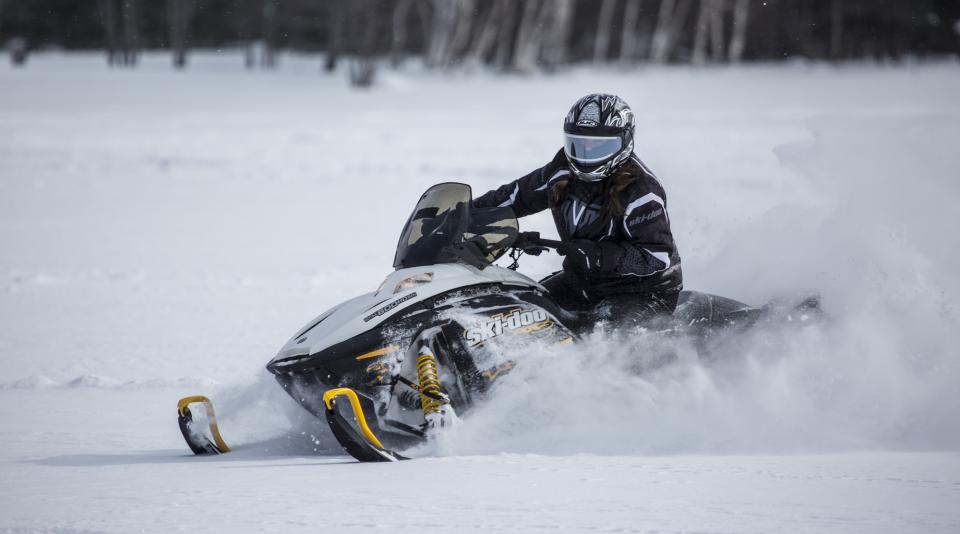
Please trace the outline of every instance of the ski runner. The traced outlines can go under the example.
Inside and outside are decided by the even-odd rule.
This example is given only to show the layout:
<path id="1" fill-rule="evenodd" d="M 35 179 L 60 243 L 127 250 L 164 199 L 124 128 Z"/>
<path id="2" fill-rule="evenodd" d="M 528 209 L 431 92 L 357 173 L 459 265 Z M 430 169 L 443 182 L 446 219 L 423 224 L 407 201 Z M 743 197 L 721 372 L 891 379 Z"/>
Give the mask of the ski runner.
<path id="1" fill-rule="evenodd" d="M 618 95 L 590 94 L 576 101 L 564 120 L 564 146 L 545 166 L 481 196 L 474 201 L 475 208 L 511 207 L 519 218 L 550 208 L 563 245 L 558 251 L 564 257 L 563 270 L 543 280 L 543 284 L 562 308 L 580 312 L 584 319 L 578 329 L 588 331 L 599 321 L 611 320 L 620 325 L 641 324 L 656 316 L 673 313 L 682 285 L 680 260 L 670 228 L 666 195 L 657 178 L 634 153 L 634 116 L 629 106 Z"/>

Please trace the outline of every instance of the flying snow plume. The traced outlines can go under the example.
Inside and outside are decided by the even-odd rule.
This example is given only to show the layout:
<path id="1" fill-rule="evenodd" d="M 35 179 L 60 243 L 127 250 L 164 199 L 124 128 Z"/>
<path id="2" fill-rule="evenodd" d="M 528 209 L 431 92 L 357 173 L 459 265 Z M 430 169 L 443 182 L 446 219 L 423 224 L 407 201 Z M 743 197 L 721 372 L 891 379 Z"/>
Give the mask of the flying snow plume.
<path id="1" fill-rule="evenodd" d="M 325 421 L 318 420 L 293 401 L 271 376 L 262 374 L 253 381 L 225 386 L 217 397 L 218 417 L 226 440 L 234 452 L 256 456 L 278 456 L 294 454 L 314 455 L 342 454 L 342 450 L 330 433 Z"/>
<path id="2" fill-rule="evenodd" d="M 444 454 L 478 454 L 504 451 L 547 454 L 710 453 L 794 452 L 878 449 L 960 449 L 960 370 L 958 296 L 960 214 L 953 204 L 960 194 L 955 174 L 960 158 L 951 145 L 960 135 L 955 122 L 893 112 L 891 117 L 848 116 L 809 121 L 812 141 L 779 148 L 777 157 L 815 192 L 816 202 L 775 207 L 758 219 L 744 224 L 710 259 L 688 258 L 684 261 L 711 261 L 711 287 L 728 287 L 724 295 L 758 304 L 767 299 L 820 293 L 827 316 L 821 323 L 802 327 L 768 325 L 723 341 L 708 357 L 697 354 L 689 340 L 663 338 L 650 333 L 598 333 L 573 346 L 556 349 L 520 348 L 522 361 L 440 446 Z M 697 289 L 699 281 L 686 279 L 687 287 Z"/>

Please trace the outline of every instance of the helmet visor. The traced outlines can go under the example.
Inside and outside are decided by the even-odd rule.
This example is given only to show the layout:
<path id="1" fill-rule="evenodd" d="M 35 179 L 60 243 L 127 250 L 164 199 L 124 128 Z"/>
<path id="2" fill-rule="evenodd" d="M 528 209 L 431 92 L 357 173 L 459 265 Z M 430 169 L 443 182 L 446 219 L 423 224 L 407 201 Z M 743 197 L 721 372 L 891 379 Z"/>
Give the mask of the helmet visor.
<path id="1" fill-rule="evenodd" d="M 602 162 L 610 158 L 619 152 L 623 146 L 620 137 L 600 137 L 569 134 L 564 133 L 564 149 L 568 158 L 578 163 L 585 164 L 594 164 Z"/>

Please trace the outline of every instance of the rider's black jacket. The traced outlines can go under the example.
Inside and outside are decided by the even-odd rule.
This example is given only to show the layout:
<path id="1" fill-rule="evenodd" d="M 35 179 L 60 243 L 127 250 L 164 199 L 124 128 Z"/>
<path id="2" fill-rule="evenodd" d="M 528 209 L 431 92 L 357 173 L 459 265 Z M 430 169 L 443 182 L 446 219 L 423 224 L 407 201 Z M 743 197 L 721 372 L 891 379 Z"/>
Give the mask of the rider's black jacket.
<path id="1" fill-rule="evenodd" d="M 622 164 L 636 177 L 620 194 L 623 216 L 612 215 L 604 206 L 604 183 L 576 180 L 570 172 L 564 152 L 560 150 L 549 164 L 474 200 L 475 207 L 512 207 L 517 216 L 521 217 L 542 211 L 550 207 L 551 189 L 557 181 L 567 180 L 566 194 L 551 210 L 562 241 L 584 240 L 596 243 L 599 250 L 599 261 L 591 264 L 585 273 L 564 272 L 568 276 L 576 276 L 579 285 L 594 298 L 626 293 L 647 293 L 676 292 L 683 288 L 679 257 L 670 228 L 665 192 L 653 173 L 634 154 Z"/>

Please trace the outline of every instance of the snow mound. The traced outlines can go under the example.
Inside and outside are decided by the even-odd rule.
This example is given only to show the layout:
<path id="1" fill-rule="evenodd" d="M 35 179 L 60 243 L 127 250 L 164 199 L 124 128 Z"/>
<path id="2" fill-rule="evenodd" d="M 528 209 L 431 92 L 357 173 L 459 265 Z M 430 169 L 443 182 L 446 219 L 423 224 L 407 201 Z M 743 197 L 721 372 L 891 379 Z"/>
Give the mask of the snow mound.
<path id="1" fill-rule="evenodd" d="M 122 385 L 121 381 L 111 378 L 94 375 L 81 375 L 67 382 L 65 386 L 69 388 L 116 388 Z"/>
<path id="2" fill-rule="evenodd" d="M 59 385 L 57 382 L 43 375 L 32 375 L 27 377 L 17 380 L 0 384 L 0 389 L 40 389 L 54 387 Z"/>

